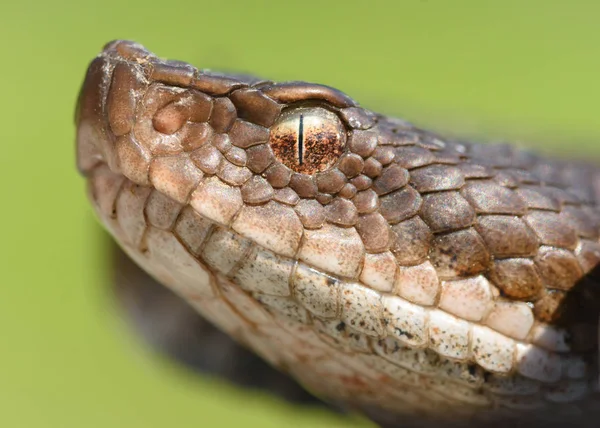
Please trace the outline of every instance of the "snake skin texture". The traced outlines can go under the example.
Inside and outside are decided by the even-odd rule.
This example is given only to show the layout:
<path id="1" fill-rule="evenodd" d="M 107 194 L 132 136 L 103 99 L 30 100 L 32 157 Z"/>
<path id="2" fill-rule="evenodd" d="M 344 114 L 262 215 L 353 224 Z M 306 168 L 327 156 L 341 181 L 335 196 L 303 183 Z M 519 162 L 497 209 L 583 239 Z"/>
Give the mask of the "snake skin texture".
<path id="1" fill-rule="evenodd" d="M 135 42 L 113 41 L 91 62 L 81 92 L 76 112 L 78 168 L 87 179 L 90 199 L 100 220 L 123 249 L 138 265 L 193 306 L 201 315 L 323 399 L 362 411 L 388 425 L 463 425 L 511 420 L 584 426 L 600 409 L 598 393 L 598 318 L 600 311 L 600 170 L 592 166 L 542 158 L 509 145 L 482 145 L 447 139 L 403 121 L 363 109 L 347 95 L 329 87 L 301 82 L 276 83 L 251 77 L 215 73 L 175 61 L 162 61 Z"/>

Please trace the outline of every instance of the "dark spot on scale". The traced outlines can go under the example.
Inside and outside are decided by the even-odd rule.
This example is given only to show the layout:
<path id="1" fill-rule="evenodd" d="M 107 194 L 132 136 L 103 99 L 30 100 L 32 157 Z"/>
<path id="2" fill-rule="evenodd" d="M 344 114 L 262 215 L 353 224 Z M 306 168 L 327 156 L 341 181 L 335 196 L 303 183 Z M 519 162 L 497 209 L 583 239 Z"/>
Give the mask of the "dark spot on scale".
<path id="1" fill-rule="evenodd" d="M 396 333 L 400 336 L 404 336 L 410 339 L 414 338 L 414 334 L 410 333 L 406 331 L 396 327 L 395 329 Z"/>
<path id="2" fill-rule="evenodd" d="M 475 376 L 477 372 L 477 366 L 473 364 L 468 364 L 467 367 L 467 369 L 469 373 L 471 376 Z"/>

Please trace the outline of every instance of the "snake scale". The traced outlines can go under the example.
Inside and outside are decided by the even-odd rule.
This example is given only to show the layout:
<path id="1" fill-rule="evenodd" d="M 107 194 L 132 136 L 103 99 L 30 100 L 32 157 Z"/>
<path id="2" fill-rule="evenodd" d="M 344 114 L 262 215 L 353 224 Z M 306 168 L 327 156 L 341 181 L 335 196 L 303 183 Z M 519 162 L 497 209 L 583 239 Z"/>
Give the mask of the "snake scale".
<path id="1" fill-rule="evenodd" d="M 301 82 L 278 82 L 199 69 L 179 61 L 162 60 L 137 43 L 114 40 L 90 63 L 76 107 L 77 166 L 87 181 L 89 198 L 101 222 L 133 261 L 231 337 L 323 399 L 365 413 L 386 426 L 475 426 L 481 423 L 557 423 L 582 426 L 598 420 L 598 317 L 600 310 L 600 169 L 591 165 L 544 158 L 507 144 L 485 145 L 445 138 L 401 120 L 364 109 L 344 93 L 326 86 Z"/>

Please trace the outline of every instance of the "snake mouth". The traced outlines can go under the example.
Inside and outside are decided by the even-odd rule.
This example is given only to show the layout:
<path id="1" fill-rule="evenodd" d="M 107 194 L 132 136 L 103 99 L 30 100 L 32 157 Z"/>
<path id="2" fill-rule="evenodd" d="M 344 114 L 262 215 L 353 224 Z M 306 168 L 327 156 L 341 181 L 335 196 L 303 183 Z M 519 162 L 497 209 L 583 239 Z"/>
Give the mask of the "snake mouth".
<path id="1" fill-rule="evenodd" d="M 276 83 L 206 72 L 179 62 L 161 60 L 132 42 L 113 42 L 90 64 L 76 113 L 79 169 L 89 179 L 90 195 L 101 220 L 134 261 L 185 299 L 198 311 L 276 366 L 289 367 L 294 376 L 325 396 L 354 397 L 365 404 L 375 394 L 389 407 L 397 406 L 397 393 L 416 390 L 474 406 L 511 407 L 515 392 L 549 402 L 589 395 L 597 371 L 600 243 L 600 219 L 598 209 L 600 174 L 597 169 L 550 161 L 509 146 L 483 146 L 446 139 L 407 123 L 363 109 L 342 93 L 331 88 L 298 82 Z M 422 400 L 416 395 L 403 397 L 416 409 Z"/>

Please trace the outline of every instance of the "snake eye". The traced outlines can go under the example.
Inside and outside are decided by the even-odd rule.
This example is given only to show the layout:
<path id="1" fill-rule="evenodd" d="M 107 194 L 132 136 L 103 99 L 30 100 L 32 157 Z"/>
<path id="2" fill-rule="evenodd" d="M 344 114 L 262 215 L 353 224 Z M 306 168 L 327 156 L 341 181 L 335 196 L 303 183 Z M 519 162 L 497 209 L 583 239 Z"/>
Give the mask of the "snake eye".
<path id="1" fill-rule="evenodd" d="M 311 174 L 326 170 L 334 164 L 343 152 L 345 144 L 345 129 L 340 119 L 335 113 L 320 107 L 299 107 L 284 112 L 276 123 L 272 127 L 270 135 L 270 144 L 277 159 L 289 168 L 298 173 Z"/>

